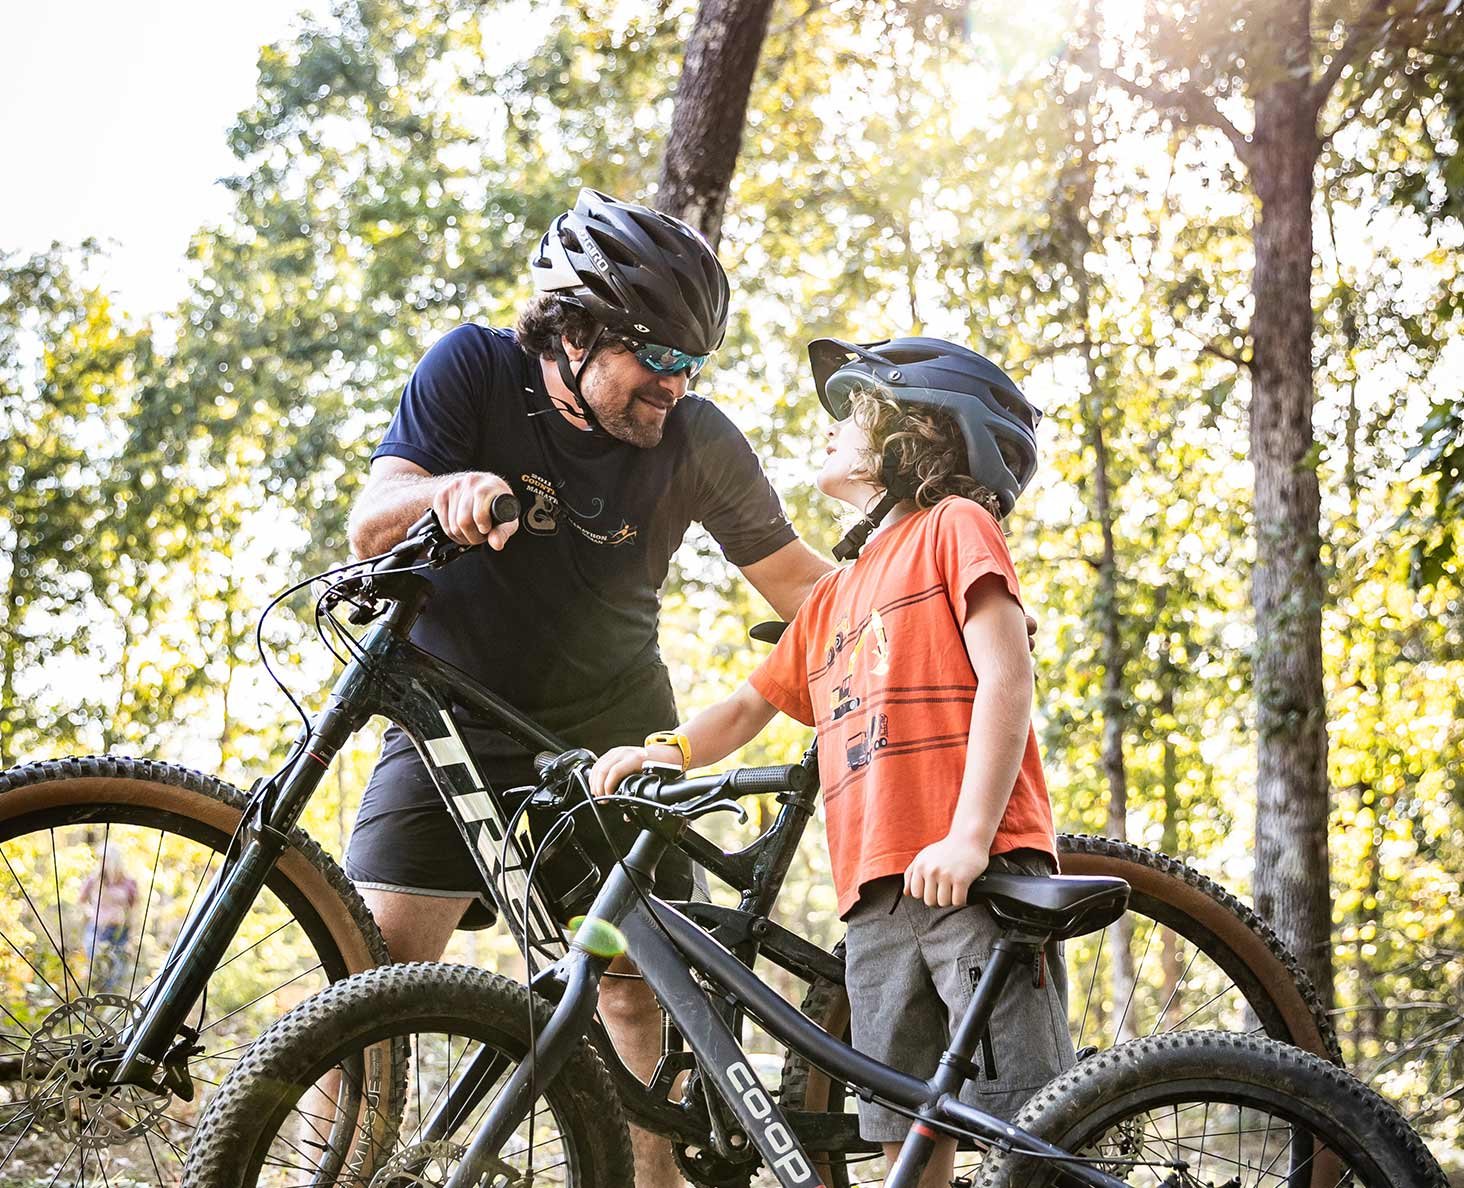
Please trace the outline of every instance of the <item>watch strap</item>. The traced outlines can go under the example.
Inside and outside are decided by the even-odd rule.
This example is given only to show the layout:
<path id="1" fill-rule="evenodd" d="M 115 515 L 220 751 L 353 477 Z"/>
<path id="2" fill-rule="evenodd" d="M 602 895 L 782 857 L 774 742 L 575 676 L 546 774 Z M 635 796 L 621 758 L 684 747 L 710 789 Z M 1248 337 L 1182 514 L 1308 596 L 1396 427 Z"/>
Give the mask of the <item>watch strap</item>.
<path id="1" fill-rule="evenodd" d="M 685 734 L 670 732 L 656 732 L 647 736 L 644 743 L 645 746 L 659 745 L 676 747 L 680 752 L 683 771 L 689 769 L 691 760 L 691 750 L 689 741 Z"/>

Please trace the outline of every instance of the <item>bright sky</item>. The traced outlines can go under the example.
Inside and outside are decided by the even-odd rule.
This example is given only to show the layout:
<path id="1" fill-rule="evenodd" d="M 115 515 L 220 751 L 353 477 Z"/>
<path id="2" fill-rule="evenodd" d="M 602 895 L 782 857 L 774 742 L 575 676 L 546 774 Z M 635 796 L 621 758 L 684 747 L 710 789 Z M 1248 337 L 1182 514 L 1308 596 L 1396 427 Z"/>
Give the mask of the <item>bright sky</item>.
<path id="1" fill-rule="evenodd" d="M 220 3 L 215 0 L 21 0 L 0 3 L 0 220 L 0 253 L 36 251 L 57 240 L 73 244 L 89 235 L 113 241 L 103 279 L 135 316 L 169 309 L 186 291 L 181 265 L 190 235 L 199 225 L 220 219 L 228 209 L 228 195 L 216 180 L 234 169 L 224 136 L 236 113 L 252 101 L 259 46 L 287 35 L 299 10 L 323 11 L 321 0 L 250 0 L 246 3 Z"/>

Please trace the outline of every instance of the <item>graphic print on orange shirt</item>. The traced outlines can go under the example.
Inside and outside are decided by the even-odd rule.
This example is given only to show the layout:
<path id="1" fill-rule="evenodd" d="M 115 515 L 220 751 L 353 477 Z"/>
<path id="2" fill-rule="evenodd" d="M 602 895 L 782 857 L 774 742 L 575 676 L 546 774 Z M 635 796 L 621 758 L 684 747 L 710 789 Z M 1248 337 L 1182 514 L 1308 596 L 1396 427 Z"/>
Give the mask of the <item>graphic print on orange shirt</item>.
<path id="1" fill-rule="evenodd" d="M 903 872 L 919 851 L 948 833 L 964 773 L 976 679 L 962 633 L 968 591 L 981 578 L 996 574 L 1020 604 L 1018 581 L 1000 527 L 988 513 L 971 501 L 951 499 L 912 515 L 876 535 L 854 564 L 821 579 L 770 657 L 751 677 L 754 688 L 777 708 L 818 729 L 820 770 L 840 915 L 848 913 L 865 881 Z M 1052 817 L 1034 733 L 1030 728 L 1021 768 L 991 852 L 1030 847 L 1055 854 Z"/>

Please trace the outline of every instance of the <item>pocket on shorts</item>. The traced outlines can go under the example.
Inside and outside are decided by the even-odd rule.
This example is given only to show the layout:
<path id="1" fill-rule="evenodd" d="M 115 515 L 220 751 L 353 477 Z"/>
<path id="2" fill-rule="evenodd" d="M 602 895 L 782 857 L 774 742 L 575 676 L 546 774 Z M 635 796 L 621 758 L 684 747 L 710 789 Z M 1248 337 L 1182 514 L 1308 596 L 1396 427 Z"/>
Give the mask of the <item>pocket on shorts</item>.
<path id="1" fill-rule="evenodd" d="M 980 1095 L 977 1104 L 1000 1116 L 1010 1117 L 1034 1091 L 1072 1065 L 1072 1047 L 1060 1001 L 1050 976 L 1044 974 L 1038 987 L 1036 968 L 1029 966 L 1013 971 L 996 1005 L 987 1032 L 971 1057 L 979 1076 L 966 1085 Z M 956 968 L 962 989 L 961 1010 L 965 1009 L 990 958 L 990 950 L 965 954 L 957 959 Z M 959 1013 L 950 1021 L 953 1028 L 960 1019 Z"/>

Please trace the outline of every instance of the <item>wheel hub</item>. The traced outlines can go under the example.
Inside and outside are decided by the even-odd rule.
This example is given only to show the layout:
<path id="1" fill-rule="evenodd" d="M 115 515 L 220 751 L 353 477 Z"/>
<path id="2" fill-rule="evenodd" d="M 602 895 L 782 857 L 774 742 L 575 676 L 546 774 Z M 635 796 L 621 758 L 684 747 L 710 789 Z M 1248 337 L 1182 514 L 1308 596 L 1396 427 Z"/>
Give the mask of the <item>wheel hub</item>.
<path id="1" fill-rule="evenodd" d="M 54 1009 L 37 1027 L 22 1061 L 21 1078 L 36 1127 L 90 1150 L 122 1144 L 152 1129 L 171 1100 L 170 1096 L 133 1085 L 96 1085 L 91 1073 L 99 1062 L 120 1055 L 124 1030 L 141 1016 L 140 1006 L 127 996 L 98 994 L 77 998 Z"/>

